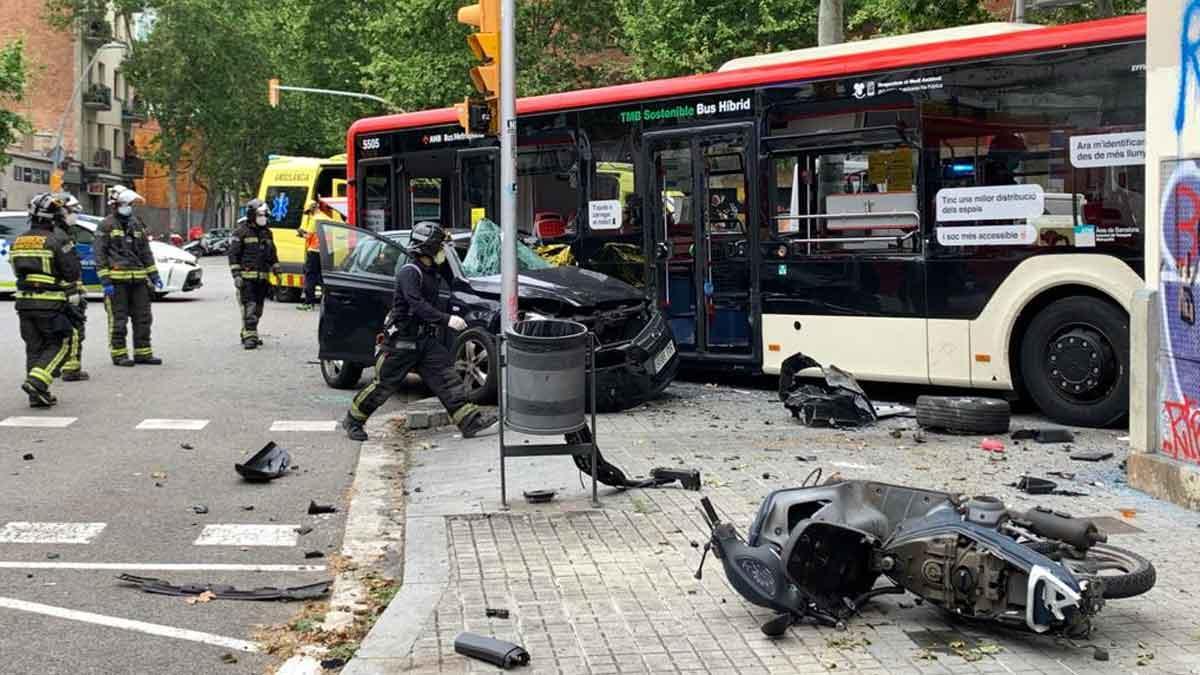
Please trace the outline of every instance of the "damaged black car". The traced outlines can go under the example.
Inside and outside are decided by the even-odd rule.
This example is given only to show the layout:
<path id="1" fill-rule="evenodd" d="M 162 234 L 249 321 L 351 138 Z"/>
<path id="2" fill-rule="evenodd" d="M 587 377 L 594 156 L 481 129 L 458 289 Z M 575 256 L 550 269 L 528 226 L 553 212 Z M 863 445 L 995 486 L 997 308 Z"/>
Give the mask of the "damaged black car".
<path id="1" fill-rule="evenodd" d="M 551 318 L 570 319 L 586 325 L 597 337 L 597 409 L 602 412 L 628 409 L 655 397 L 671 383 L 680 363 L 671 329 L 661 314 L 635 287 L 601 273 L 572 267 L 551 267 L 526 248 L 521 251 L 518 302 L 521 319 Z M 340 223 L 320 223 L 323 285 L 318 337 L 321 371 L 328 386 L 349 390 L 358 386 L 363 372 L 375 362 L 375 340 L 390 309 L 396 271 L 408 261 L 404 248 L 410 233 L 406 230 L 373 233 Z M 447 264 L 442 266 L 441 309 L 464 317 L 469 329 L 458 333 L 445 328 L 442 338 L 455 357 L 455 367 L 464 380 L 471 402 L 486 403 L 495 402 L 499 374 L 496 338 L 500 329 L 500 276 L 487 233 L 454 230 L 447 246 Z"/>

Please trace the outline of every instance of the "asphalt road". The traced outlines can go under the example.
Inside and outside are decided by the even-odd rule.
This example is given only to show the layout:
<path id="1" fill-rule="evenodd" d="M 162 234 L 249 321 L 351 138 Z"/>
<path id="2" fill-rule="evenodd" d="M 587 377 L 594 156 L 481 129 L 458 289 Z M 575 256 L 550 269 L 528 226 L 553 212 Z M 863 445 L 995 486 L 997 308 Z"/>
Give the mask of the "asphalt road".
<path id="1" fill-rule="evenodd" d="M 221 646 L 222 639 L 252 640 L 257 625 L 285 622 L 298 603 L 215 601 L 189 606 L 182 598 L 149 594 L 117 582 L 118 570 L 76 569 L 85 564 L 151 565 L 164 564 L 325 565 L 325 559 L 305 559 L 306 551 L 337 552 L 359 448 L 338 431 L 270 432 L 275 421 L 334 422 L 342 417 L 353 393 L 326 388 L 315 361 L 317 312 L 297 312 L 294 305 L 268 304 L 259 329 L 266 346 L 248 353 L 241 348 L 233 287 L 222 258 L 206 258 L 204 288 L 155 303 L 153 343 L 165 366 L 112 367 L 104 340 L 105 315 L 101 304 L 91 304 L 83 364 L 93 377 L 85 383 L 54 383 L 61 404 L 49 411 L 30 411 L 21 390 L 24 351 L 10 299 L 0 305 L 0 376 L 0 421 L 15 416 L 78 418 L 65 428 L 0 427 L 0 627 L 0 671 L 7 673 L 259 673 L 270 657 Z M 223 583 L 246 587 L 296 585 L 332 578 L 328 571 L 147 570 L 133 572 L 178 583 Z M 244 483 L 232 467 L 272 439 L 289 449 L 298 468 L 290 475 L 265 485 Z M 249 540 L 209 545 L 196 544 L 209 525 L 275 525 L 269 536 L 234 526 L 232 532 Z M 147 419 L 208 420 L 202 430 L 136 430 Z M 339 505 L 336 515 L 309 516 L 306 509 L 311 499 Z M 162 627 L 204 633 L 185 637 L 161 637 Z M 65 535 L 88 543 L 52 543 Z M 292 528 L 308 525 L 313 531 L 300 537 Z M 224 663 L 222 655 L 233 651 L 237 664 Z M 206 505 L 208 514 L 194 514 L 192 505 Z M 75 524 L 58 530 L 47 522 Z M 127 626 L 113 619 L 145 622 Z"/>

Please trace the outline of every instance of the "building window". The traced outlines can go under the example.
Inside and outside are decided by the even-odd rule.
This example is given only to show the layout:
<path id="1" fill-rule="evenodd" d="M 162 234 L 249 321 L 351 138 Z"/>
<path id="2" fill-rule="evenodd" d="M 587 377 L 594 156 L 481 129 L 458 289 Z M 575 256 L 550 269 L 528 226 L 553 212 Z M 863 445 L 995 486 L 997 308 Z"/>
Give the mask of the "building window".
<path id="1" fill-rule="evenodd" d="M 123 155 L 123 146 L 121 142 L 121 131 L 118 129 L 113 129 L 113 139 L 112 150 L 113 154 L 119 158 Z"/>
<path id="2" fill-rule="evenodd" d="M 102 85 L 106 85 L 106 67 L 104 63 L 101 62 L 97 64 L 97 82 Z"/>

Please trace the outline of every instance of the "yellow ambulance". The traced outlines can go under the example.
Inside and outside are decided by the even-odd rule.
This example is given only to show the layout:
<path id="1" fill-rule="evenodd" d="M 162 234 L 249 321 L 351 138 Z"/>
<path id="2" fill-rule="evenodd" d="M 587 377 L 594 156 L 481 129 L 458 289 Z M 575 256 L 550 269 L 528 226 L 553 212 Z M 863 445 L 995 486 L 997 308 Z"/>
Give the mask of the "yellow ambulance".
<path id="1" fill-rule="evenodd" d="M 312 201 L 326 201 L 326 205 L 346 197 L 346 155 L 342 154 L 327 158 L 280 156 L 271 157 L 261 179 L 258 198 L 266 204 L 270 213 L 269 223 L 278 252 L 282 274 L 272 277 L 275 299 L 282 302 L 299 302 L 302 293 L 305 252 L 305 235 L 313 226 L 310 217 L 304 214 L 305 207 Z M 344 220 L 335 208 L 328 208 L 325 213 L 318 213 L 317 218 L 329 220 Z"/>

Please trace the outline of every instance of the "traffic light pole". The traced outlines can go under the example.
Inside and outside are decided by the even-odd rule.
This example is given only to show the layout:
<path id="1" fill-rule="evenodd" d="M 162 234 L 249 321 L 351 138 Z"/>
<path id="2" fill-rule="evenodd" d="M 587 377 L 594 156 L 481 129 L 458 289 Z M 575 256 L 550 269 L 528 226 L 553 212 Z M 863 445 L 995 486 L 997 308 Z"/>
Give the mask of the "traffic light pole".
<path id="1" fill-rule="evenodd" d="M 507 334 L 516 322 L 518 310 L 517 213 L 516 149 L 517 135 L 515 101 L 515 0 L 501 0 L 500 116 L 499 125 L 501 140 L 500 164 L 501 188 L 500 211 L 502 243 L 501 272 L 502 280 L 502 334 Z"/>

